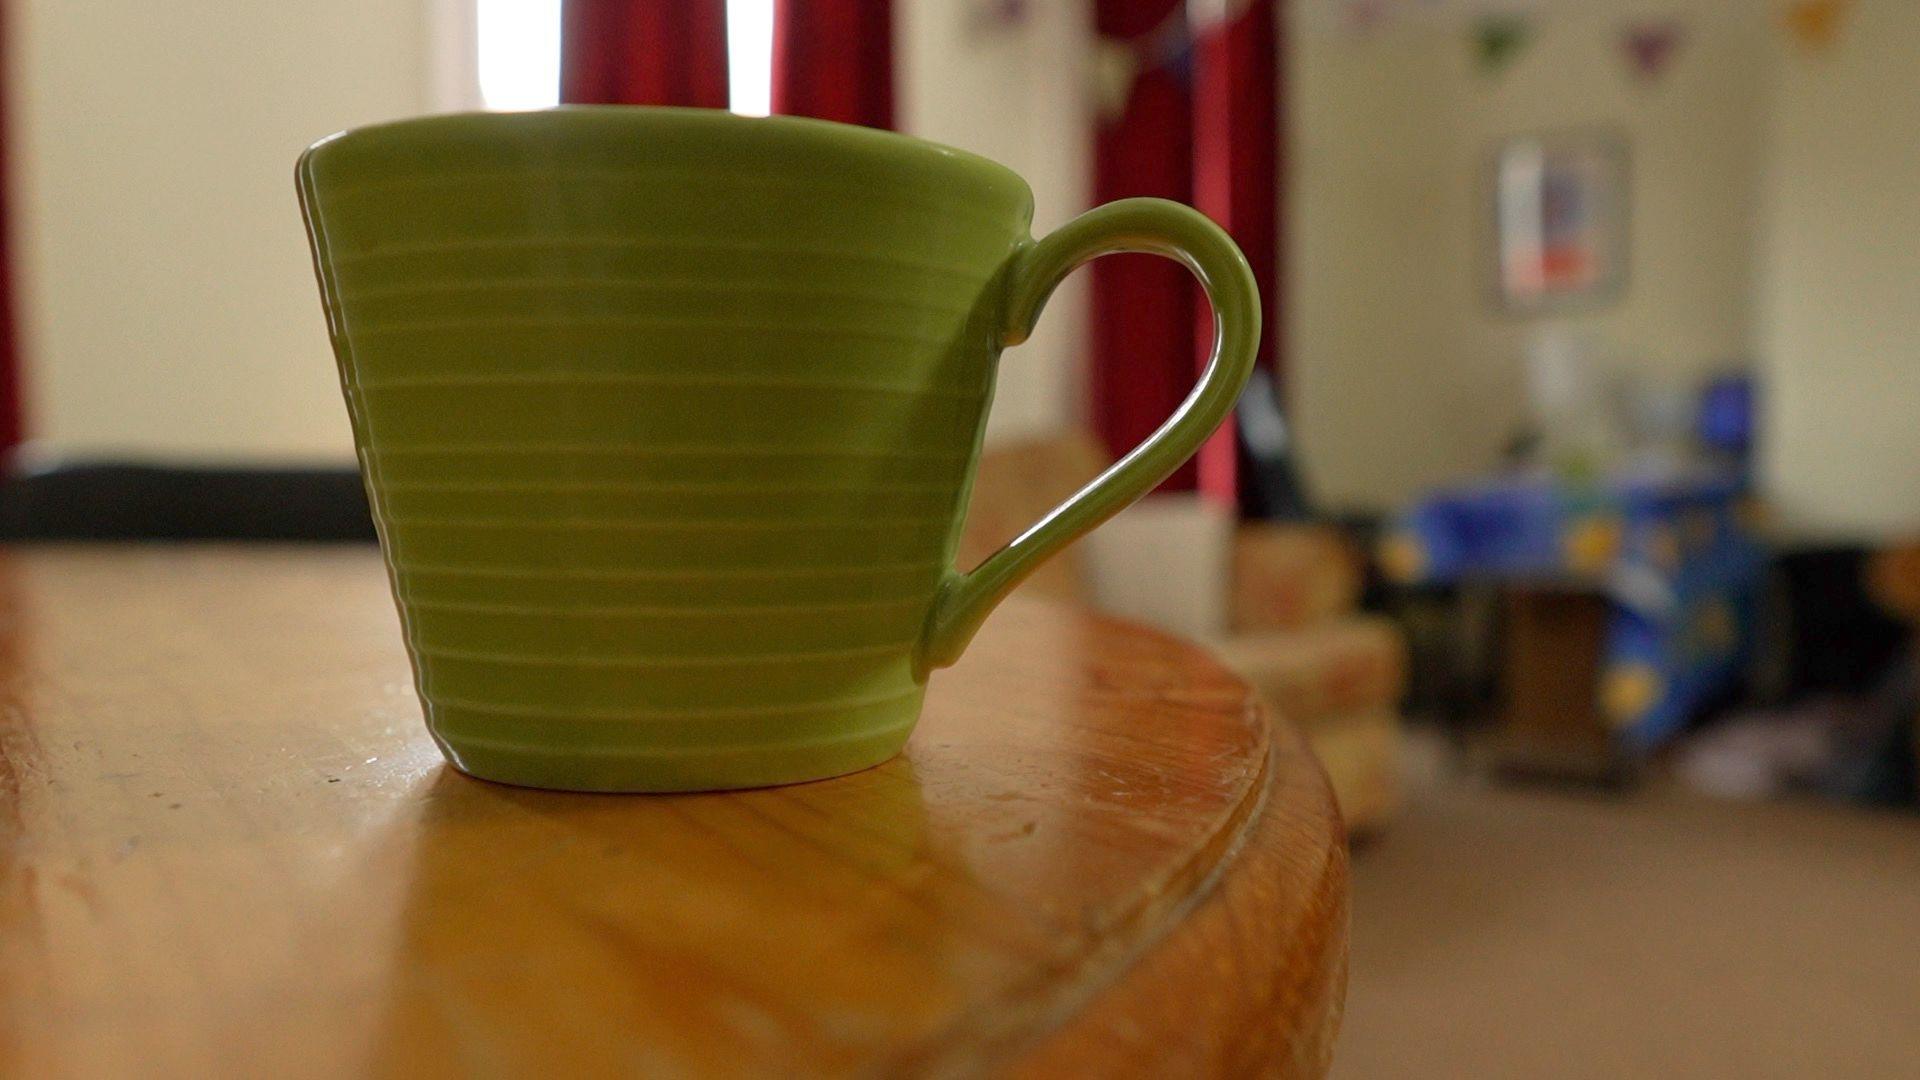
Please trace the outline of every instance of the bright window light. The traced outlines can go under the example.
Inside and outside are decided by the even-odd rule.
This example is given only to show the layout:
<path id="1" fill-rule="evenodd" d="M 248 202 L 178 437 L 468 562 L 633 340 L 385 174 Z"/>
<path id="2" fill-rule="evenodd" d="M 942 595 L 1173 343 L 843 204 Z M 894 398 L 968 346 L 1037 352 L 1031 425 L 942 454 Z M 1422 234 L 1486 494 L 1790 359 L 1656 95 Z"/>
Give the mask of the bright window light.
<path id="1" fill-rule="evenodd" d="M 492 110 L 528 110 L 557 105 L 559 97 L 560 37 L 560 0 L 477 0 L 478 78 L 483 105 Z"/>
<path id="2" fill-rule="evenodd" d="M 740 115 L 765 116 L 770 112 L 773 17 L 773 0 L 727 0 L 727 20 L 730 110 Z"/>

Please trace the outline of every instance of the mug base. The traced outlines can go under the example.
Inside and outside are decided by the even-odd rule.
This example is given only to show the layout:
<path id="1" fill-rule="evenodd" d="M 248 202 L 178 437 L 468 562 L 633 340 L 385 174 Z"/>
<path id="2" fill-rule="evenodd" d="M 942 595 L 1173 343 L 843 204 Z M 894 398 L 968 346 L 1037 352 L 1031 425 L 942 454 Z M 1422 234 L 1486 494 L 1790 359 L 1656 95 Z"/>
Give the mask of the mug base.
<path id="1" fill-rule="evenodd" d="M 701 753 L 681 749 L 650 752 L 643 749 L 480 745 L 435 734 L 435 740 L 450 763 L 463 773 L 486 781 L 547 790 L 604 793 L 675 793 L 763 788 L 821 780 L 857 772 L 883 763 L 899 754 L 912 730 L 914 717 L 897 726 L 828 740 Z"/>

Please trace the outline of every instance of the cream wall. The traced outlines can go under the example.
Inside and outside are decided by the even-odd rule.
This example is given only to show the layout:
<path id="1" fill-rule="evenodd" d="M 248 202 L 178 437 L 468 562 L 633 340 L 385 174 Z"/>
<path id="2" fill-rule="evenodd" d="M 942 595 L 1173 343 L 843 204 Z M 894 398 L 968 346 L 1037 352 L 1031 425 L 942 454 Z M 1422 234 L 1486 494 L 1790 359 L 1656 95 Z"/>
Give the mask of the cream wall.
<path id="1" fill-rule="evenodd" d="M 293 194 L 293 161 L 305 143 L 342 127 L 426 110 L 435 96 L 422 0 L 218 0 L 110 5 L 30 0 L 8 9 L 15 197 L 30 433 L 53 450 L 226 458 L 330 459 L 350 457 L 350 442 Z"/>
<path id="2" fill-rule="evenodd" d="M 1305 476 L 1317 496 L 1335 505 L 1370 506 L 1392 501 L 1479 458 L 1473 414 L 1479 392 L 1445 336 L 1439 249 L 1447 243 L 1448 217 L 1434 204 L 1451 142 L 1441 101 L 1426 90 L 1443 77 L 1445 57 L 1424 32 L 1351 43 L 1311 28 L 1293 34 L 1289 127 L 1294 141 L 1288 226 L 1287 387 Z"/>
<path id="3" fill-rule="evenodd" d="M 341 127 L 472 103 L 471 0 L 198 0 L 191 4 L 121 4 L 105 19 L 95 5 L 30 0 L 9 10 L 16 196 L 29 431 L 47 450 L 221 459 L 332 459 L 351 453 L 292 190 L 293 158 L 312 139 Z M 1026 175 L 1036 191 L 1036 229 L 1043 233 L 1085 207 L 1089 129 L 1082 67 L 1092 39 L 1085 4 L 1035 4 L 1019 27 L 981 30 L 966 21 L 970 7 L 939 0 L 900 0 L 901 116 L 906 130 L 992 156 Z M 1002 438 L 1056 428 L 1076 416 L 1086 287 L 1080 274 L 1058 293 L 1032 342 L 1008 355 L 990 431 Z"/>
<path id="4" fill-rule="evenodd" d="M 1773 500 L 1785 526 L 1797 532 L 1866 539 L 1920 530 L 1920 5 L 1911 0 L 1860 0 L 1840 44 L 1827 56 L 1787 53 L 1780 64 L 1780 104 L 1773 123 L 1763 331 L 1768 392 L 1763 466 Z"/>
<path id="5" fill-rule="evenodd" d="M 1542 4 L 1535 39 L 1506 73 L 1491 78 L 1476 71 L 1458 4 L 1364 37 L 1314 14 L 1322 5 L 1303 4 L 1292 56 L 1291 125 L 1295 137 L 1291 317 L 1292 403 L 1308 478 L 1323 499 L 1336 506 L 1378 510 L 1396 506 L 1424 487 L 1487 467 L 1522 417 L 1522 350 L 1540 321 L 1497 313 L 1490 301 L 1488 162 L 1503 136 L 1586 126 L 1616 131 L 1631 144 L 1632 211 L 1628 289 L 1617 305 L 1557 322 L 1605 343 L 1626 364 L 1665 379 L 1686 380 L 1752 356 L 1755 242 L 1765 130 L 1770 24 L 1754 7 L 1722 0 L 1669 0 L 1665 3 Z M 1692 32 L 1666 78 L 1650 86 L 1635 79 L 1616 46 L 1623 18 L 1660 12 L 1683 13 Z"/>
<path id="6" fill-rule="evenodd" d="M 1086 69 L 1093 39 L 1090 5 L 1062 2 L 1027 4 L 1024 21 L 1008 27 L 978 23 L 981 6 L 944 0 L 897 0 L 899 121 L 905 132 L 985 155 L 1020 172 L 1035 190 L 1035 235 L 1043 235 L 1085 208 L 1090 188 L 1091 116 Z M 989 438 L 1003 439 L 1055 431 L 1079 417 L 1087 275 L 1074 275 L 1056 292 L 1030 341 L 1005 355 L 989 426 Z"/>

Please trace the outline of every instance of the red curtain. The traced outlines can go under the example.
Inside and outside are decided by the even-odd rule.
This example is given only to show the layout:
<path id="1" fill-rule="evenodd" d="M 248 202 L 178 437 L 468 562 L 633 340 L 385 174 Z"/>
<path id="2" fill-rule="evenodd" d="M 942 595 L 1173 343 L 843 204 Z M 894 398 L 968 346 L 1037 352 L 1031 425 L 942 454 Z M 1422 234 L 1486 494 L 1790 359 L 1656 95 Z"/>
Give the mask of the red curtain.
<path id="1" fill-rule="evenodd" d="M 772 84 L 772 111 L 778 114 L 803 116 L 887 129 L 894 127 L 893 0 L 776 0 Z"/>
<path id="2" fill-rule="evenodd" d="M 1282 336 L 1278 322 L 1280 217 L 1278 33 L 1274 0 L 1250 0 L 1221 24 L 1201 28 L 1194 53 L 1194 205 L 1225 228 L 1245 254 L 1261 287 L 1263 328 L 1260 360 L 1278 379 L 1279 367 L 1275 344 Z M 1199 487 L 1210 495 L 1233 500 L 1237 457 L 1232 430 L 1223 429 L 1198 457 Z M 1204 359 L 1212 334 L 1211 319 L 1202 314 L 1200 356 Z"/>
<path id="3" fill-rule="evenodd" d="M 1095 202 L 1145 194 L 1192 203 L 1224 226 L 1246 252 L 1261 283 L 1267 324 L 1261 360 L 1272 363 L 1278 266 L 1277 14 L 1275 0 L 1252 0 L 1226 5 L 1232 15 L 1222 23 L 1202 28 L 1189 44 L 1177 22 L 1185 5 L 1178 0 L 1096 0 L 1096 30 L 1104 39 L 1132 43 L 1139 69 L 1122 113 L 1104 120 L 1096 136 Z M 1146 437 L 1185 398 L 1211 348 L 1212 316 L 1182 267 L 1147 256 L 1113 256 L 1093 263 L 1091 405 L 1096 428 L 1113 453 L 1123 453 Z M 1230 425 L 1209 442 L 1195 461 L 1173 475 L 1161 490 L 1200 490 L 1225 502 L 1235 502 L 1237 442 Z"/>
<path id="4" fill-rule="evenodd" d="M 561 102 L 580 104 L 645 104 L 727 108 L 729 101 L 725 0 L 562 0 Z"/>
<path id="5" fill-rule="evenodd" d="M 1193 328 L 1196 315 L 1196 290 L 1186 269 L 1157 256 L 1129 254 L 1104 257 L 1091 263 L 1090 410 L 1096 431 L 1114 456 L 1126 453 L 1144 439 L 1175 410 L 1194 382 Z M 1185 76 L 1173 65 L 1142 65 L 1120 114 L 1105 118 L 1096 133 L 1093 193 L 1096 205 L 1125 197 L 1152 196 L 1190 203 L 1193 179 L 1191 94 Z M 1180 13 L 1185 0 L 1098 0 L 1095 10 L 1096 32 L 1105 39 L 1139 43 Z M 1162 490 L 1193 490 L 1197 468 L 1189 462 L 1168 480 Z"/>

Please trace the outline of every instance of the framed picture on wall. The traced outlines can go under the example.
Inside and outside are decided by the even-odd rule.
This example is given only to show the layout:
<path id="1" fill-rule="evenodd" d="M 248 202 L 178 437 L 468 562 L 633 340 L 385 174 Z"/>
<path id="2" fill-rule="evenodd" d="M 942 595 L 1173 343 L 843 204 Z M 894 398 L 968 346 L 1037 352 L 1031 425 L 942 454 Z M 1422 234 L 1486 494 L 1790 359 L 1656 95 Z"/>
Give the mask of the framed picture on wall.
<path id="1" fill-rule="evenodd" d="M 1623 292 L 1626 280 L 1628 205 L 1628 154 L 1625 140 L 1607 132 L 1565 132 L 1512 138 L 1497 147 L 1493 167 L 1495 279 L 1500 307 L 1514 314 L 1532 315 L 1595 307 L 1613 301 Z"/>

